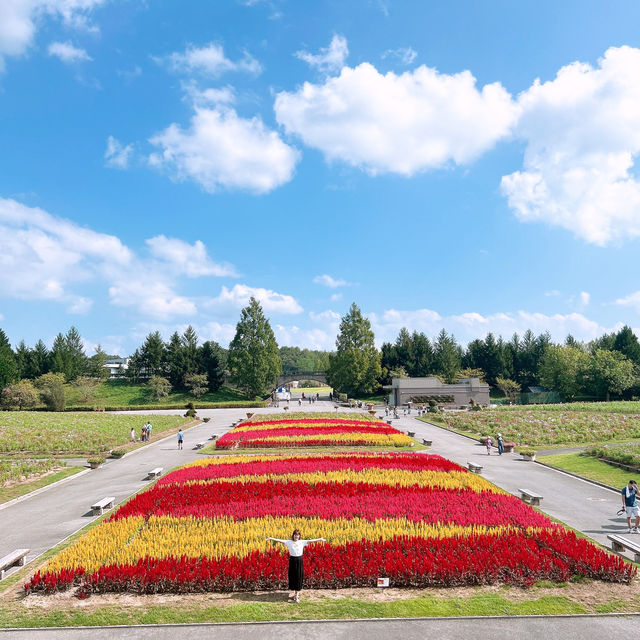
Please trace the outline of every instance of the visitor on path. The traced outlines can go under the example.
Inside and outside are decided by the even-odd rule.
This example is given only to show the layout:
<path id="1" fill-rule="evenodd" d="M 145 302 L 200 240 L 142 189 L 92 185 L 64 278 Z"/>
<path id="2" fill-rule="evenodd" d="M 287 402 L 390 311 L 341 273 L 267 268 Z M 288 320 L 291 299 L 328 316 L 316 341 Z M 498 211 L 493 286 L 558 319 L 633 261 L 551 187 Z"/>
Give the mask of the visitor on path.
<path id="1" fill-rule="evenodd" d="M 292 597 L 295 602 L 299 602 L 303 581 L 303 552 L 305 547 L 312 542 L 323 541 L 327 541 L 323 538 L 313 539 L 301 539 L 301 530 L 295 529 L 290 540 L 280 539 L 270 537 L 266 539 L 278 542 L 286 545 L 289 551 L 289 562 L 288 577 L 289 589 L 294 592 Z"/>
<path id="2" fill-rule="evenodd" d="M 490 436 L 487 436 L 486 440 L 485 438 L 485 445 L 487 449 L 487 455 L 490 455 L 490 453 L 492 445 L 492 440 Z"/>
<path id="3" fill-rule="evenodd" d="M 132 442 L 136 442 L 136 440 L 135 431 L 133 427 L 132 427 L 130 431 L 130 438 Z"/>
<path id="4" fill-rule="evenodd" d="M 639 533 L 640 519 L 640 508 L 637 502 L 638 486 L 635 480 L 629 480 L 628 485 L 621 490 L 622 505 L 626 512 L 628 529 L 628 533 Z M 631 518 L 635 517 L 635 523 L 632 529 Z"/>
<path id="5" fill-rule="evenodd" d="M 146 428 L 147 426 L 147 431 L 146 438 L 147 436 L 147 441 L 149 441 L 151 437 L 152 427 L 151 423 L 149 422 L 147 422 Z"/>
<path id="6" fill-rule="evenodd" d="M 503 454 L 504 450 L 504 443 L 503 438 L 501 433 L 497 433 L 497 442 L 498 452 L 500 456 Z"/>
<path id="7" fill-rule="evenodd" d="M 141 431 L 141 442 L 145 442 L 146 440 L 147 429 L 146 424 L 142 426 Z"/>
<path id="8" fill-rule="evenodd" d="M 182 450 L 183 448 L 183 442 L 184 438 L 182 429 L 179 429 L 178 434 L 178 450 Z"/>
<path id="9" fill-rule="evenodd" d="M 389 410 L 388 406 L 385 406 L 385 416 L 388 416 L 389 414 Z"/>

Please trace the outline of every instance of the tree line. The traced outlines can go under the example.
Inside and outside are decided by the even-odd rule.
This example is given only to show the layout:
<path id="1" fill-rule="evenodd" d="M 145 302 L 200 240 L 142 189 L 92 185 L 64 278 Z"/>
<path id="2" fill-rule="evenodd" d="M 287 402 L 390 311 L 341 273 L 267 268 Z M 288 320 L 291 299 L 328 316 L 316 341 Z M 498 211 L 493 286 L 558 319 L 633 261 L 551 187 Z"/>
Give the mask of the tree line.
<path id="1" fill-rule="evenodd" d="M 553 343 L 548 332 L 537 335 L 529 331 L 506 340 L 491 333 L 464 346 L 443 329 L 433 340 L 421 332 L 401 329 L 395 341 L 383 343 L 379 351 L 375 346 L 375 337 L 369 321 L 354 302 L 341 320 L 334 352 L 278 346 L 272 329 L 258 301 L 253 298 L 241 312 L 234 337 L 227 350 L 212 340 L 200 343 L 195 330 L 189 325 L 182 334 L 175 332 L 165 342 L 158 331 L 149 333 L 130 358 L 125 378 L 132 383 L 147 383 L 159 400 L 172 389 L 189 391 L 195 397 L 218 390 L 227 380 L 253 397 L 264 396 L 272 390 L 281 371 L 325 371 L 328 383 L 337 390 L 355 396 L 380 392 L 393 378 L 435 376 L 449 384 L 463 377 L 478 377 L 512 397 L 519 391 L 536 385 L 559 392 L 566 399 L 584 396 L 607 398 L 611 395 L 630 397 L 640 394 L 640 342 L 628 326 L 587 343 L 579 342 L 569 335 L 563 344 Z M 58 333 L 50 350 L 41 339 L 31 348 L 22 341 L 13 350 L 4 331 L 0 328 L 0 385 L 4 404 L 21 408 L 32 406 L 38 398 L 57 411 L 64 405 L 63 386 L 69 381 L 85 389 L 110 375 L 105 365 L 110 356 L 98 345 L 94 355 L 87 357 L 79 331 L 73 326 L 66 334 Z"/>

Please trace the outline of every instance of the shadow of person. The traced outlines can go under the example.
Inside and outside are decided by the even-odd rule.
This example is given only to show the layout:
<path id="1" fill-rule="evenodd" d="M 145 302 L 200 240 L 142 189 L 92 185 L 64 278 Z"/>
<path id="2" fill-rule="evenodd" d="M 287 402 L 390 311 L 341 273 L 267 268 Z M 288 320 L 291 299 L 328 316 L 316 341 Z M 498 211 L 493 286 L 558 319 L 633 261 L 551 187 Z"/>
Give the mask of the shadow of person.
<path id="1" fill-rule="evenodd" d="M 289 592 L 275 591 L 273 592 L 260 593 L 248 592 L 241 592 L 233 593 L 229 599 L 247 602 L 285 602 L 290 599 Z"/>

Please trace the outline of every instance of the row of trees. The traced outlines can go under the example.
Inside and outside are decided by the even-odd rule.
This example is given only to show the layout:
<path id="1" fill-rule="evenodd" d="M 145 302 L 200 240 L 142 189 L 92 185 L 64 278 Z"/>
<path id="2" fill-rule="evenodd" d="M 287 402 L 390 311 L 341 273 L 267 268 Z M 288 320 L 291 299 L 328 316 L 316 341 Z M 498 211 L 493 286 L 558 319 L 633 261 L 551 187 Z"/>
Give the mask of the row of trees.
<path id="1" fill-rule="evenodd" d="M 198 345 L 198 336 L 190 325 L 182 334 L 175 332 L 166 343 L 158 332 L 150 333 L 131 357 L 126 376 L 133 382 L 149 381 L 157 396 L 162 397 L 172 388 L 191 391 L 196 397 L 208 391 L 217 391 L 227 379 L 251 396 L 263 396 L 270 392 L 282 370 L 324 370 L 330 386 L 352 396 L 373 393 L 395 377 L 436 375 L 446 382 L 454 382 L 461 377 L 477 376 L 511 396 L 522 388 L 539 385 L 555 390 L 568 399 L 581 395 L 600 397 L 640 392 L 640 343 L 629 326 L 585 344 L 568 335 L 564 345 L 553 344 L 548 332 L 536 336 L 529 330 L 521 337 L 515 334 L 507 341 L 490 333 L 483 339 L 472 340 L 465 349 L 443 329 L 433 341 L 423 333 L 401 329 L 395 343 L 384 343 L 380 351 L 376 349 L 370 323 L 354 302 L 341 321 L 334 352 L 313 351 L 296 347 L 278 347 L 273 331 L 259 303 L 253 297 L 243 310 L 228 351 L 212 340 Z M 5 333 L 0 329 L 0 389 L 22 379 L 38 380 L 48 374 L 58 374 L 60 380 L 83 382 L 109 375 L 104 365 L 108 356 L 99 346 L 93 356 L 86 357 L 79 332 L 73 327 L 65 334 L 58 334 L 50 351 L 40 339 L 32 349 L 21 342 L 13 352 Z"/>

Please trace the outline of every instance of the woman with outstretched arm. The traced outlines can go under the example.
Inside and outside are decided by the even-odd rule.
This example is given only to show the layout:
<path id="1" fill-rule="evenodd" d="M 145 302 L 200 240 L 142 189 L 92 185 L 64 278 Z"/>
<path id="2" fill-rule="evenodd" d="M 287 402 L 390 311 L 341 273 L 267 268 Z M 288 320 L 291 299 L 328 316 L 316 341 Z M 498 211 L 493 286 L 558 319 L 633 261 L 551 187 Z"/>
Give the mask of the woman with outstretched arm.
<path id="1" fill-rule="evenodd" d="M 278 542 L 286 545 L 289 551 L 289 566 L 288 573 L 289 589 L 293 591 L 293 599 L 296 603 L 300 601 L 300 591 L 302 590 L 303 576 L 303 553 L 304 549 L 309 543 L 321 541 L 325 541 L 325 538 L 311 539 L 301 539 L 301 530 L 295 529 L 292 534 L 292 538 L 288 540 L 269 537 L 266 539 Z"/>

